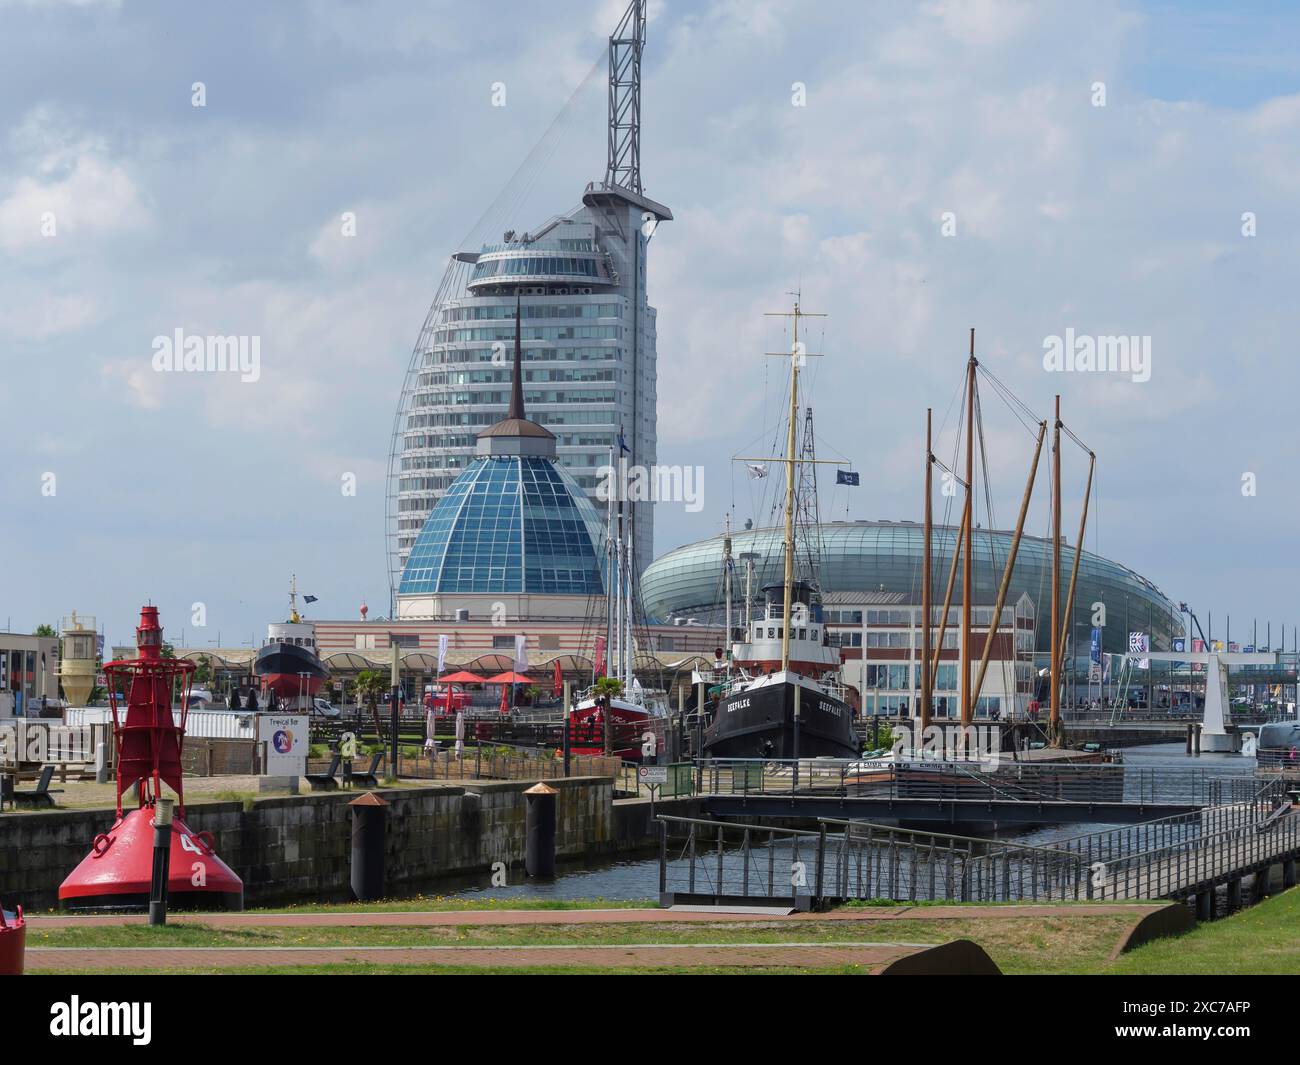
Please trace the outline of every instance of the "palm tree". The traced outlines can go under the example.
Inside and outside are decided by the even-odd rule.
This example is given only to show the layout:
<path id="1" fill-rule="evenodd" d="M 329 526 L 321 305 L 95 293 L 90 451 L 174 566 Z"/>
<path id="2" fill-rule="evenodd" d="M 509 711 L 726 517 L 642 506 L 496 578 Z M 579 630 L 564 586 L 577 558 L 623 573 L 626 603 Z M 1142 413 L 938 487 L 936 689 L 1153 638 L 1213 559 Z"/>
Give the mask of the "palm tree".
<path id="1" fill-rule="evenodd" d="M 377 736 L 382 743 L 383 737 L 382 725 L 378 707 L 378 701 L 381 694 L 388 690 L 387 678 L 378 670 L 366 669 L 359 672 L 354 683 L 354 691 L 359 701 L 364 699 L 368 706 L 375 724 Z"/>

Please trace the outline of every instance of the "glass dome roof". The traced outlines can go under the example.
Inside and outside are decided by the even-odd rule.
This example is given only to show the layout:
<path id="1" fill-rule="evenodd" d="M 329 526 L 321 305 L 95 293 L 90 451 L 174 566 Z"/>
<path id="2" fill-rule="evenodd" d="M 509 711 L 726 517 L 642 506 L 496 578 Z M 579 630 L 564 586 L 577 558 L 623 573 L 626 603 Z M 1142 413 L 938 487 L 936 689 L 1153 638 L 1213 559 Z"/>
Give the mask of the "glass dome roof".
<path id="1" fill-rule="evenodd" d="M 588 595 L 603 594 L 604 525 L 589 499 L 568 473 L 547 457 L 508 455 L 477 458 L 455 480 L 427 518 L 405 566 L 397 594 L 549 594 Z"/>

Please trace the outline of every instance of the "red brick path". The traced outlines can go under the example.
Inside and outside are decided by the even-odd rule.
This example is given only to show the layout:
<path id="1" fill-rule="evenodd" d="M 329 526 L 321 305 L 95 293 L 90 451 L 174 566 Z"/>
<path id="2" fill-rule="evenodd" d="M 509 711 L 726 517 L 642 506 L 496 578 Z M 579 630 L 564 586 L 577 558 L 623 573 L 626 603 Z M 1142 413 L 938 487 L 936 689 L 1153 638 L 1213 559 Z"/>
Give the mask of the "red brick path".
<path id="1" fill-rule="evenodd" d="M 1028 917 L 1075 917 L 1113 915 L 1139 917 L 1165 904 L 1116 903 L 1112 904 L 976 905 L 899 906 L 839 909 L 824 913 L 798 913 L 787 916 L 765 914 L 651 909 L 418 911 L 404 912 L 343 911 L 328 913 L 257 913 L 170 914 L 168 924 L 197 924 L 220 929 L 256 927 L 478 926 L 703 923 L 842 921 L 1017 919 Z M 80 927 L 103 927 L 146 924 L 145 915 L 71 915 L 47 916 L 29 915 L 27 919 L 32 931 Z"/>
<path id="2" fill-rule="evenodd" d="M 344 964 L 468 966 L 486 968 L 531 967 L 554 969 L 567 967 L 631 969 L 697 967 L 834 968 L 859 964 L 867 973 L 923 947 L 902 944 L 709 944 L 650 946 L 431 947 L 179 948 L 28 948 L 25 966 L 29 972 L 71 971 L 80 973 L 183 969 L 205 971 L 250 967 L 340 965 Z"/>

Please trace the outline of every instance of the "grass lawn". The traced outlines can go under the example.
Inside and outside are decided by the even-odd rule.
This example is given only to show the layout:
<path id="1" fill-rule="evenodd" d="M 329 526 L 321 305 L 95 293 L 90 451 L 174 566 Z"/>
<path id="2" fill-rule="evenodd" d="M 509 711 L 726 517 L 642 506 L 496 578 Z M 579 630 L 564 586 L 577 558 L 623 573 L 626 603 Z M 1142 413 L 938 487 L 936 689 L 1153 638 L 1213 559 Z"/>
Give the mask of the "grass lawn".
<path id="1" fill-rule="evenodd" d="M 1105 971 L 1124 974 L 1199 975 L 1300 975 L 1300 889 L 1292 889 L 1231 916 L 1203 924 L 1181 937 L 1155 941 L 1126 954 Z"/>
<path id="2" fill-rule="evenodd" d="M 176 924 L 157 929 L 142 925 L 28 930 L 29 947 L 215 947 L 604 945 L 797 942 L 883 942 L 936 943 L 964 937 L 981 945 L 1006 974 L 1280 975 L 1300 972 L 1300 889 L 1293 889 L 1230 917 L 1207 923 L 1180 937 L 1156 941 L 1109 962 L 1108 955 L 1135 917 L 1130 911 L 1096 916 L 1072 915 L 1067 904 L 1048 916 L 986 917 L 925 919 L 923 906 L 903 919 L 874 922 L 822 920 L 729 922 L 724 915 L 710 922 L 597 924 L 304 927 L 251 926 L 232 929 Z M 648 908 L 650 901 L 434 899 L 349 906 L 309 906 L 266 912 L 322 911 L 552 909 Z M 425 966 L 384 965 L 347 962 L 336 965 L 275 966 L 240 972 L 323 974 L 372 973 L 483 973 L 483 969 L 459 965 Z M 634 968 L 625 971 L 643 973 L 862 972 L 858 967 L 847 966 L 820 970 L 736 968 Z M 552 969 L 511 967 L 491 971 L 518 973 L 557 971 Z M 558 971 L 611 974 L 625 970 L 566 968 Z"/>
<path id="3" fill-rule="evenodd" d="M 1019 919 L 946 919 L 941 921 L 903 920 L 866 924 L 846 921 L 732 922 L 596 925 L 551 925 L 407 927 L 255 927 L 220 929 L 198 925 L 173 925 L 157 929 L 139 925 L 29 931 L 29 947 L 218 947 L 602 945 L 796 942 L 814 943 L 863 942 L 938 943 L 965 937 L 983 945 L 1004 973 L 1103 972 L 1107 955 L 1133 919 L 1130 914 L 1112 916 L 1072 917 L 1068 915 Z M 325 967 L 322 971 L 359 971 L 355 964 Z"/>

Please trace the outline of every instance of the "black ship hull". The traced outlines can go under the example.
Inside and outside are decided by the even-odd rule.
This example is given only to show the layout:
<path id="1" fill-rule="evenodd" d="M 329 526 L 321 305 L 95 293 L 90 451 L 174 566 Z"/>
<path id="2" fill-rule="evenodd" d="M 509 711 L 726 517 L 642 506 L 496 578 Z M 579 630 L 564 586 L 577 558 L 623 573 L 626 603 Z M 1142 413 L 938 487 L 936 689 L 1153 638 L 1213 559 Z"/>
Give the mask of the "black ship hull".
<path id="1" fill-rule="evenodd" d="M 285 642 L 273 642 L 262 647 L 258 653 L 254 667 L 254 674 L 279 698 L 290 700 L 316 697 L 329 673 L 316 654 L 307 648 Z"/>
<path id="2" fill-rule="evenodd" d="M 704 750 L 707 757 L 746 759 L 785 759 L 818 757 L 857 758 L 861 755 L 861 746 L 853 726 L 852 708 L 840 699 L 806 686 L 800 690 L 798 729 L 795 722 L 795 682 L 764 683 L 721 697 L 712 722 L 705 731 Z"/>

